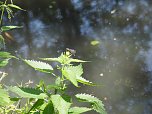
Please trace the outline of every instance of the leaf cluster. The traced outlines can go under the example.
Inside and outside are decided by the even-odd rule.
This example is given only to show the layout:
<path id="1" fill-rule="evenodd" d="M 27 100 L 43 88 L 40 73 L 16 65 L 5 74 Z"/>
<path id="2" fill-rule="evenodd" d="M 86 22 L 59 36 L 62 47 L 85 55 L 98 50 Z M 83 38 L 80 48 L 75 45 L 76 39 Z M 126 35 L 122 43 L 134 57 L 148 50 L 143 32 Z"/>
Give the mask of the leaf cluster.
<path id="1" fill-rule="evenodd" d="M 5 2 L 0 1 L 0 13 L 1 11 L 0 20 L 0 49 L 1 49 L 5 47 L 5 40 L 2 34 L 2 32 L 4 32 L 17 28 L 23 28 L 20 26 L 2 26 L 3 24 L 3 18 L 6 11 L 7 14 L 7 18 L 10 20 L 14 17 L 13 12 L 14 9 L 19 10 L 21 10 L 26 11 L 24 10 L 18 6 L 14 4 L 12 0 L 9 1 L 11 2 L 8 2 L 8 0 L 3 1 Z"/>
<path id="2" fill-rule="evenodd" d="M 37 87 L 32 88 L 28 86 L 27 87 L 23 86 L 7 86 L 5 89 L 1 87 L 0 90 L 0 106 L 3 108 L 0 108 L 0 113 L 4 113 L 4 108 L 6 113 L 6 114 L 11 112 L 12 113 L 21 114 L 19 113 L 26 114 L 81 114 L 85 112 L 93 110 L 101 114 L 107 114 L 103 105 L 102 101 L 95 97 L 91 95 L 85 93 L 77 94 L 74 96 L 70 96 L 65 92 L 68 87 L 70 81 L 75 87 L 80 87 L 79 83 L 85 84 L 86 85 L 95 86 L 95 84 L 86 79 L 82 76 L 83 74 L 83 70 L 82 63 L 87 62 L 82 60 L 77 59 L 73 59 L 71 54 L 67 51 L 66 52 L 61 54 L 59 57 L 55 58 L 41 58 L 41 60 L 57 62 L 60 63 L 54 68 L 52 67 L 50 63 L 48 63 L 41 61 L 22 59 L 25 63 L 33 68 L 38 71 L 45 73 L 49 73 L 51 76 L 57 78 L 54 80 L 56 80 L 54 84 L 50 84 L 46 85 L 44 81 L 40 81 L 38 85 L 35 86 Z M 75 97 L 78 101 L 82 102 L 86 102 L 90 104 L 90 107 L 83 107 L 75 106 L 73 101 L 72 98 Z M 6 52 L 1 52 L 0 55 L 1 58 L 15 58 L 15 57 Z M 23 99 L 26 99 L 26 104 L 21 107 L 19 107 Z M 61 75 L 55 74 L 54 71 L 55 69 L 59 71 Z M 80 64 L 76 65 L 73 65 L 75 62 Z M 10 96 L 9 93 L 13 93 L 13 96 Z M 9 110 L 8 108 L 9 105 Z"/>
<path id="3" fill-rule="evenodd" d="M 0 23 L 1 21 L 0 25 L 1 24 L 3 19 L 2 20 L 5 10 L 7 13 L 7 14 L 8 19 L 12 20 L 10 19 L 15 16 L 13 14 L 13 9 L 19 10 L 23 10 L 23 9 L 18 6 L 12 3 L 14 2 L 11 0 L 11 3 L 8 3 L 8 0 L 5 0 L 5 2 L 0 2 L 1 18 Z M 24 11 L 25 11 L 26 10 L 24 10 Z"/>
<path id="4" fill-rule="evenodd" d="M 102 101 L 95 97 L 91 95 L 84 93 L 77 94 L 74 96 L 69 96 L 66 92 L 67 88 L 69 87 L 69 83 L 74 85 L 76 88 L 80 87 L 80 83 L 86 85 L 92 86 L 96 86 L 97 85 L 83 77 L 83 68 L 82 63 L 88 62 L 90 61 L 85 61 L 77 59 L 72 58 L 72 55 L 75 55 L 76 51 L 68 48 L 67 47 L 66 52 L 62 53 L 59 57 L 55 58 L 40 58 L 41 61 L 22 59 L 21 60 L 26 64 L 38 71 L 41 72 L 50 74 L 51 75 L 53 79 L 55 76 L 55 83 L 46 85 L 44 81 L 43 80 L 39 82 L 36 86 L 32 88 L 28 85 L 24 86 L 23 85 L 13 86 L 7 86 L 0 83 L 0 110 L 0 114 L 79 114 L 93 110 L 101 114 L 107 114 L 103 105 Z M 0 32 L 1 32 L 5 32 L 16 28 L 22 28 L 19 26 L 2 26 L 3 16 L 4 16 L 4 12 L 7 12 L 7 16 L 10 21 L 13 16 L 13 9 L 22 10 L 24 10 L 18 6 L 13 4 L 12 0 L 9 4 L 7 0 L 4 1 L 6 2 L 0 2 L 0 12 L 1 10 L 0 25 L 1 25 Z M 9 62 L 9 60 L 13 58 L 17 59 L 19 59 L 7 52 L 0 51 L 0 67 L 2 67 L 6 66 Z M 90 104 L 90 106 L 88 107 L 83 107 L 75 106 L 73 101 L 72 98 L 75 97 L 78 101 L 83 102 Z M 5 45 L 4 39 L 1 33 L 0 34 L 0 49 L 2 48 L 2 44 Z M 0 72 L 0 82 L 1 82 L 3 78 L 7 75 L 5 72 Z M 55 67 L 53 68 L 49 62 L 58 62 L 59 64 Z M 55 74 L 53 70 L 57 70 L 61 73 Z M 77 63 L 79 65 L 74 65 L 73 63 Z M 43 62 L 43 61 L 47 61 L 47 62 Z"/>

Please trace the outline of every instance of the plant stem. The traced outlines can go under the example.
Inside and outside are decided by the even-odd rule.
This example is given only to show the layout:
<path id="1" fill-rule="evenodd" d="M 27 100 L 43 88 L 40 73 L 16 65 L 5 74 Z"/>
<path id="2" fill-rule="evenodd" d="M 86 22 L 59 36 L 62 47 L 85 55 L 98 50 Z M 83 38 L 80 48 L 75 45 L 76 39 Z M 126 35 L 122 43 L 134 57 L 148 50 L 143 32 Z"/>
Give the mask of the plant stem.
<path id="1" fill-rule="evenodd" d="M 2 8 L 0 20 L 0 26 L 2 26 L 3 17 L 4 13 L 4 6 Z M 7 1 L 8 0 L 5 0 L 4 4 L 3 5 L 6 5 Z"/>
<path id="2" fill-rule="evenodd" d="M 3 6 L 1 13 L 0 22 L 0 26 L 2 26 L 3 17 L 4 13 L 4 8 Z"/>
<path id="3" fill-rule="evenodd" d="M 7 0 L 5 0 L 5 3 L 4 3 L 6 6 Z"/>

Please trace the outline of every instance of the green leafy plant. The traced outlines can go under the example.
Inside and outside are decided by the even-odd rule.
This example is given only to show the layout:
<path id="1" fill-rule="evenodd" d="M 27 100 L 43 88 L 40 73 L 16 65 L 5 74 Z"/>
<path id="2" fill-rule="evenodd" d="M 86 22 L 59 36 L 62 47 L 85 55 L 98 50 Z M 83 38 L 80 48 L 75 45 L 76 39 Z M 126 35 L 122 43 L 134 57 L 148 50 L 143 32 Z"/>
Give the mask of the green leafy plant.
<path id="1" fill-rule="evenodd" d="M 14 4 L 12 0 L 8 1 L 9 0 L 6 0 L 3 2 L 0 1 L 0 9 L 1 13 L 0 18 L 0 49 L 2 49 L 5 45 L 5 41 L 3 35 L 2 37 L 2 32 L 4 32 L 17 28 L 23 28 L 20 26 L 4 26 L 3 23 L 4 12 L 8 13 L 7 14 L 7 17 L 10 21 L 12 18 L 13 17 L 14 17 L 13 13 L 13 9 L 26 11 L 24 10 L 18 6 Z"/>
<path id="2" fill-rule="evenodd" d="M 17 113 L 22 113 L 24 108 L 20 109 L 19 107 L 19 109 L 17 108 L 19 103 L 15 104 L 13 103 L 15 103 L 20 100 L 17 98 L 11 98 L 9 95 L 8 89 L 6 87 L 5 89 L 2 83 L 1 85 L 1 82 L 8 74 L 2 71 L 0 71 L 0 114 Z M 12 8 L 13 9 L 23 10 L 18 6 L 14 5 L 12 0 L 11 0 L 11 4 L 10 2 L 9 4 L 7 0 L 4 1 L 6 2 L 1 2 L 0 0 L 0 9 L 1 13 L 0 20 L 0 49 L 4 48 L 5 44 L 5 41 L 3 35 L 2 37 L 2 33 L 16 28 L 22 28 L 19 26 L 2 26 L 3 18 L 5 10 L 7 12 L 7 16 L 10 21 L 13 16 L 13 12 Z M 16 57 L 11 55 L 10 53 L 2 51 L 0 51 L 0 68 L 6 66 L 11 58 L 16 58 Z"/>
<path id="3" fill-rule="evenodd" d="M 44 81 L 40 81 L 39 84 L 32 88 L 31 87 L 19 86 L 7 86 L 4 88 L 1 87 L 0 90 L 0 102 L 1 107 L 0 109 L 0 113 L 2 113 L 9 114 L 7 113 L 24 114 L 79 114 L 93 110 L 101 114 L 107 114 L 103 105 L 102 101 L 95 97 L 91 95 L 84 93 L 77 94 L 73 96 L 68 95 L 66 91 L 69 85 L 69 84 L 73 84 L 76 87 L 80 87 L 79 83 L 85 84 L 86 85 L 95 86 L 95 84 L 87 80 L 82 76 L 83 74 L 83 70 L 82 63 L 87 62 L 82 60 L 72 58 L 72 54 L 68 51 L 64 52 L 59 57 L 55 58 L 39 58 L 42 60 L 47 61 L 58 62 L 57 66 L 53 68 L 50 64 L 40 61 L 22 59 L 23 61 L 24 62 L 36 70 L 44 73 L 48 73 L 53 77 L 51 78 L 55 77 L 55 81 L 54 84 L 50 84 L 46 85 Z M 73 100 L 74 96 L 78 101 L 83 102 L 90 103 L 90 107 L 83 107 L 75 106 Z M 9 54 L 10 53 L 2 52 L 0 55 L 0 57 L 5 58 L 13 58 L 15 57 Z M 25 99 L 26 99 L 26 103 L 21 107 L 20 106 Z M 58 70 L 59 73 L 57 74 L 54 73 L 54 70 Z M 14 94 L 13 96 L 9 96 L 8 92 L 9 93 Z M 78 63 L 75 66 L 74 63 Z"/>
<path id="4" fill-rule="evenodd" d="M 13 9 L 22 10 L 24 10 L 18 6 L 12 3 L 14 2 L 11 0 L 9 3 L 8 0 L 5 0 L 5 2 L 0 2 L 1 18 L 0 19 L 0 25 L 2 25 L 3 18 L 5 10 L 7 13 L 8 20 L 9 18 L 11 20 L 12 17 L 14 17 L 13 14 Z"/>
<path id="5" fill-rule="evenodd" d="M 66 93 L 66 91 L 69 86 L 69 84 L 73 84 L 77 88 L 81 87 L 79 83 L 86 85 L 92 86 L 96 86 L 97 85 L 92 82 L 91 82 L 83 77 L 83 68 L 82 63 L 88 62 L 90 61 L 85 61 L 77 59 L 72 58 L 72 55 L 75 54 L 75 51 L 67 48 L 66 52 L 62 53 L 59 57 L 55 58 L 40 58 L 41 61 L 22 59 L 21 60 L 36 70 L 41 72 L 50 74 L 55 80 L 54 84 L 49 84 L 47 85 L 43 80 L 39 82 L 39 84 L 34 87 L 29 87 L 29 85 L 7 86 L 1 83 L 2 79 L 9 74 L 6 73 L 1 71 L 0 72 L 0 114 L 79 114 L 93 110 L 101 114 L 107 114 L 103 105 L 102 101 L 95 97 L 91 95 L 84 93 L 76 94 L 75 96 L 71 96 Z M 7 12 L 7 16 L 10 21 L 13 16 L 13 9 L 22 10 L 24 10 L 23 9 L 16 5 L 14 5 L 12 0 L 8 1 L 9 0 L 5 0 L 5 2 L 0 2 L 0 12 L 1 10 L 0 24 L 1 26 L 0 31 L 3 32 L 17 28 L 22 28 L 19 26 L 2 26 L 3 16 L 4 16 L 4 12 Z M 13 58 L 17 59 L 19 59 L 7 52 L 0 51 L 0 67 L 5 67 L 9 62 L 9 60 Z M 74 102 L 72 99 L 75 97 L 78 101 L 83 102 L 90 103 L 90 107 L 83 107 L 75 106 Z M 3 47 L 1 46 L 6 44 L 3 37 L 0 32 L 0 49 Z M 44 62 L 42 61 L 53 62 L 58 62 L 58 65 L 53 68 L 49 63 Z M 57 74 L 54 73 L 55 70 L 58 70 L 59 73 Z"/>
<path id="6" fill-rule="evenodd" d="M 6 52 L 0 51 L 0 67 L 3 67 L 7 65 L 9 60 L 12 58 L 16 58 L 16 57 L 11 55 L 10 53 Z"/>

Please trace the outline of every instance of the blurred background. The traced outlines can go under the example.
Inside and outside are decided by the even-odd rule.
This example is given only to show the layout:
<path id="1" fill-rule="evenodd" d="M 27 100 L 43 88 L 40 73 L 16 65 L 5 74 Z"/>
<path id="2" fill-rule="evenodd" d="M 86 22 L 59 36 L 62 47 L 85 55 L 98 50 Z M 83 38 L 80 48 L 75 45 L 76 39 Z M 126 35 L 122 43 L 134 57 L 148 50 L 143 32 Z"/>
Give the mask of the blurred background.
<path id="1" fill-rule="evenodd" d="M 108 114 L 152 114 L 152 0 L 53 0 L 16 0 L 13 2 L 27 11 L 15 11 L 14 18 L 10 21 L 4 16 L 4 25 L 12 25 L 23 26 L 23 28 L 10 31 L 9 33 L 13 39 L 6 41 L 6 46 L 5 51 L 11 52 L 14 55 L 30 59 L 38 59 L 38 57 L 57 57 L 67 48 L 75 49 L 77 52 L 75 57 L 84 60 L 93 61 L 90 63 L 84 63 L 84 77 L 98 84 L 104 85 L 99 87 L 90 87 L 82 85 L 81 89 L 77 89 L 71 85 L 69 94 L 82 93 L 89 93 L 103 100 Z M 44 79 L 46 83 L 52 83 L 54 79 L 53 76 L 48 75 L 38 72 L 21 62 L 15 60 L 11 60 L 9 65 L 3 69 L 3 70 L 9 74 L 4 80 L 7 85 L 13 84 L 14 85 L 27 82 L 31 79 L 34 83 L 38 83 L 42 79 Z M 95 114 L 95 112 L 89 112 L 86 114 Z"/>

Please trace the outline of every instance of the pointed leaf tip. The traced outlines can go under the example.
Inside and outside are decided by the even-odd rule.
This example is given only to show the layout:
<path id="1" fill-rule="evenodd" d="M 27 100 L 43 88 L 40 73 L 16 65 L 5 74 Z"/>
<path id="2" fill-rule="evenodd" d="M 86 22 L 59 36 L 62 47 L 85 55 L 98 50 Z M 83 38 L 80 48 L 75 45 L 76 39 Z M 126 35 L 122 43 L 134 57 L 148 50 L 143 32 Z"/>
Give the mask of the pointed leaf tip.
<path id="1" fill-rule="evenodd" d="M 25 58 L 24 62 L 25 62 L 36 70 L 43 72 L 50 73 L 51 73 L 53 69 L 52 66 L 47 63 L 39 61 L 31 60 L 26 60 Z"/>
<path id="2" fill-rule="evenodd" d="M 102 101 L 95 97 L 91 95 L 83 93 L 79 94 L 76 94 L 76 99 L 77 97 L 80 101 L 85 102 L 87 102 L 91 104 L 92 108 L 92 109 L 101 114 L 107 114 L 106 110 L 105 112 L 104 103 L 103 105 Z"/>

